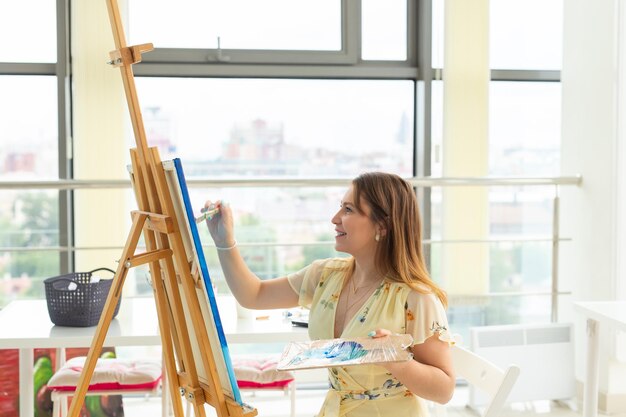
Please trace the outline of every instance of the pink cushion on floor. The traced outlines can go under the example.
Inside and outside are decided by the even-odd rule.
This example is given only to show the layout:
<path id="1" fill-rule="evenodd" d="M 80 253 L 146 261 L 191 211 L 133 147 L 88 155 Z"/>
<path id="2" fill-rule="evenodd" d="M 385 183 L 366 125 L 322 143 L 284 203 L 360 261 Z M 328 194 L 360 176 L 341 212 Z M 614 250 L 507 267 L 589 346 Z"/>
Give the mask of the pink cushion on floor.
<path id="1" fill-rule="evenodd" d="M 160 362 L 144 360 L 106 359 L 100 358 L 97 362 L 88 390 L 152 389 L 157 386 L 162 376 L 162 368 Z M 76 357 L 66 362 L 52 377 L 47 384 L 49 388 L 61 391 L 66 390 L 75 390 L 85 363 L 86 357 Z"/>
<path id="2" fill-rule="evenodd" d="M 284 371 L 278 371 L 276 368 L 279 358 L 278 356 L 256 355 L 249 355 L 245 356 L 233 356 L 232 363 L 239 388 L 279 388 L 285 386 L 294 380 L 294 376 L 292 372 Z"/>

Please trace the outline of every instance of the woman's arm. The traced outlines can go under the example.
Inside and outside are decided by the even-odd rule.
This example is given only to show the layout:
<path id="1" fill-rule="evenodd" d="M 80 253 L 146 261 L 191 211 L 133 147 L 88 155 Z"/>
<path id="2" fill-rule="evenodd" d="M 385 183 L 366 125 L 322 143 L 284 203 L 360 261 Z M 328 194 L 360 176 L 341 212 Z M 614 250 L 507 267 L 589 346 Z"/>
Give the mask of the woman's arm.
<path id="1" fill-rule="evenodd" d="M 229 206 L 219 201 L 215 203 L 208 201 L 204 204 L 206 209 L 218 207 L 220 212 L 205 221 L 218 250 L 219 260 L 228 285 L 238 302 L 246 308 L 257 309 L 288 308 L 298 306 L 298 296 L 291 287 L 286 277 L 267 280 L 260 280 L 246 265 L 237 247 L 234 237 L 233 219 L 232 212 Z"/>
<path id="2" fill-rule="evenodd" d="M 228 250 L 218 250 L 219 259 L 228 285 L 238 302 L 244 307 L 254 309 L 292 308 L 298 306 L 298 295 L 291 287 L 286 277 L 277 278 L 268 280 L 261 280 L 253 273 L 248 268 L 239 252 L 238 247 Z"/>
<path id="3" fill-rule="evenodd" d="M 380 364 L 385 368 L 414 394 L 422 398 L 444 404 L 451 400 L 455 387 L 455 378 L 449 344 L 440 340 L 437 334 L 427 338 L 424 343 L 413 345 L 412 350 L 415 359 L 406 362 L 388 363 Z M 377 329 L 375 337 L 382 337 L 391 334 L 387 329 Z"/>

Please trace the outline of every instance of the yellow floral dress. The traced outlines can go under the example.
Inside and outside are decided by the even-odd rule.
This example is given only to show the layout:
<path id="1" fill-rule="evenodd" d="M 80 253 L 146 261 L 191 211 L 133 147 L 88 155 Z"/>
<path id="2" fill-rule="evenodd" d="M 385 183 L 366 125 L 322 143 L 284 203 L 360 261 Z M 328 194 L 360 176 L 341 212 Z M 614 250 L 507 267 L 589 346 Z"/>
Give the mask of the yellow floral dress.
<path id="1" fill-rule="evenodd" d="M 423 417 L 429 415 L 423 400 L 410 392 L 406 387 L 383 367 L 376 365 L 360 365 L 356 366 L 328 368 L 330 388 L 318 417 L 390 417 Z M 341 336 L 347 338 L 366 336 L 372 330 L 383 327 L 394 333 L 411 334 L 415 344 L 422 343 L 433 334 L 433 328 L 440 330 L 448 327 L 445 311 L 439 299 L 433 294 L 422 294 L 401 283 L 383 281 L 355 315 L 346 325 Z M 299 296 L 299 304 L 310 309 L 309 322 L 309 337 L 314 340 L 334 338 L 334 317 L 345 274 L 341 270 L 349 261 L 343 257 L 316 261 L 288 277 L 290 285 Z"/>

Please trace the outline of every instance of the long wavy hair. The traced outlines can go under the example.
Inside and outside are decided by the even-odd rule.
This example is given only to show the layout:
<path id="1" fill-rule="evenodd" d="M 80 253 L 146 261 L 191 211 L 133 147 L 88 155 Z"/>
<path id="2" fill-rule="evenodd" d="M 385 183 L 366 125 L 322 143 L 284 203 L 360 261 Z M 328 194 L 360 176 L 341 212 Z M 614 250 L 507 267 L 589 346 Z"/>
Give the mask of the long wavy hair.
<path id="1" fill-rule="evenodd" d="M 376 224 L 380 225 L 385 231 L 380 237 L 375 254 L 375 266 L 388 280 L 404 283 L 420 293 L 433 292 L 447 307 L 447 295 L 431 278 L 425 264 L 422 245 L 420 213 L 416 196 L 412 186 L 406 181 L 397 175 L 383 172 L 370 172 L 359 175 L 352 181 L 354 206 L 359 212 L 364 213 L 362 203 L 366 203 L 371 209 L 370 218 Z M 349 273 L 354 270 L 354 260 L 352 260 Z"/>

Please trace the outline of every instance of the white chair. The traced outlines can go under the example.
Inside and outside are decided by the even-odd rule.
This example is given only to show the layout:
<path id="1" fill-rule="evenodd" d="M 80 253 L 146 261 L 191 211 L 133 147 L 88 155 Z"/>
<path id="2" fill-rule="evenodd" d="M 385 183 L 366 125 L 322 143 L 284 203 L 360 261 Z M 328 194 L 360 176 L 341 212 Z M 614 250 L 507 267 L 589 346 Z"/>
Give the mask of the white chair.
<path id="1" fill-rule="evenodd" d="M 458 345 L 454 345 L 451 349 L 453 362 L 456 376 L 464 379 L 471 386 L 483 392 L 487 395 L 487 401 L 486 406 L 480 415 L 483 417 L 494 417 L 498 416 L 518 377 L 521 369 L 515 365 L 509 365 L 506 369 L 502 369 L 486 359 Z M 437 404 L 435 408 L 437 416 L 442 417 L 446 415 L 446 409 L 444 405 Z"/>

